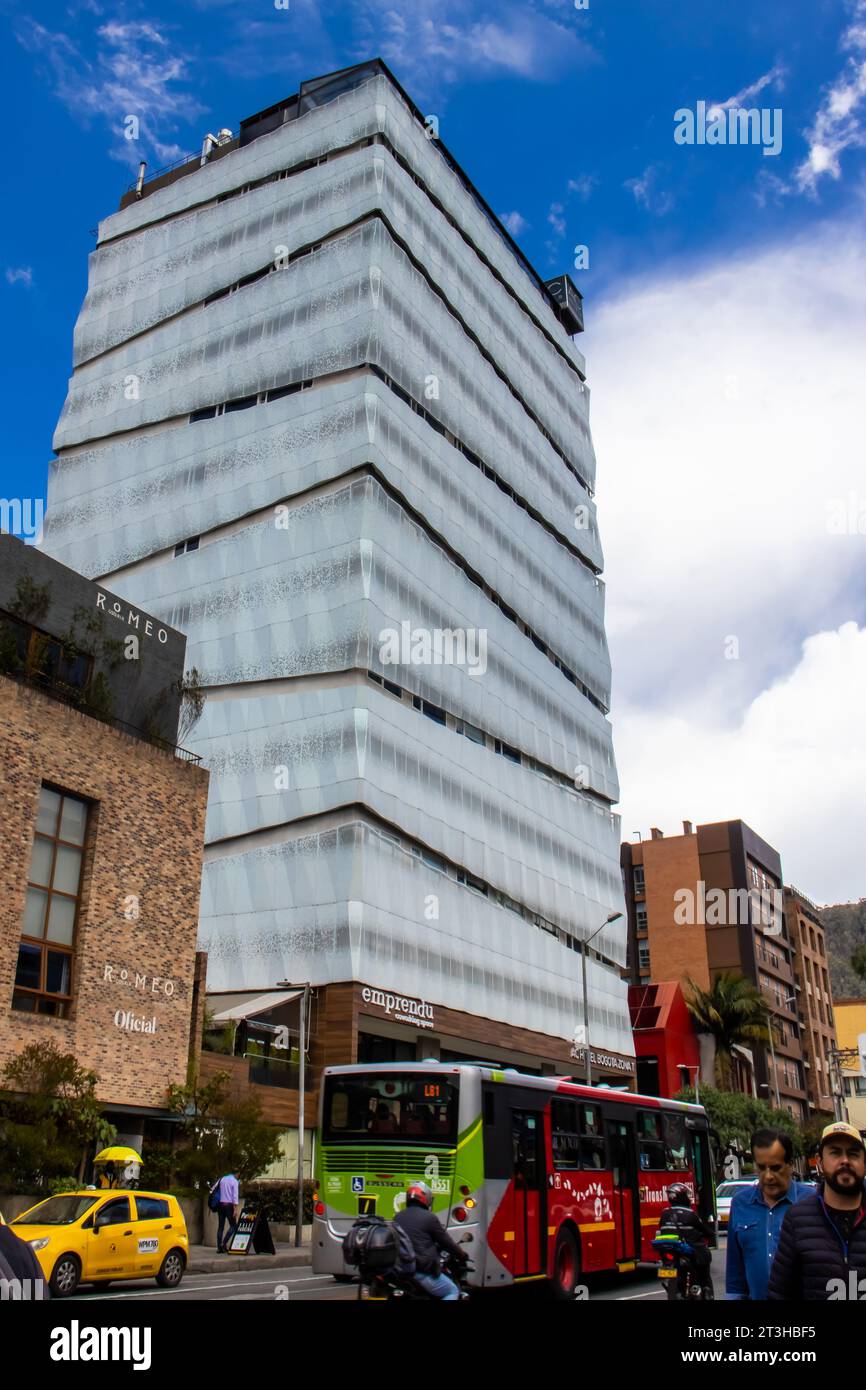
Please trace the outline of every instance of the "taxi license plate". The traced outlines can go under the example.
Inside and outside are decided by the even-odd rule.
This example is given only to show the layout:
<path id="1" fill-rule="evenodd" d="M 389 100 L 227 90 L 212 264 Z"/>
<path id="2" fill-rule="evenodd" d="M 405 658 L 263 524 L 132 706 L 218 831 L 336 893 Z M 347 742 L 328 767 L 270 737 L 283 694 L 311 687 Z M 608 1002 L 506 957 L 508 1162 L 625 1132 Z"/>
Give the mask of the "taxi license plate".
<path id="1" fill-rule="evenodd" d="M 658 1272 L 658 1278 L 675 1278 L 677 1275 L 677 1271 L 669 1269 L 660 1269 Z"/>

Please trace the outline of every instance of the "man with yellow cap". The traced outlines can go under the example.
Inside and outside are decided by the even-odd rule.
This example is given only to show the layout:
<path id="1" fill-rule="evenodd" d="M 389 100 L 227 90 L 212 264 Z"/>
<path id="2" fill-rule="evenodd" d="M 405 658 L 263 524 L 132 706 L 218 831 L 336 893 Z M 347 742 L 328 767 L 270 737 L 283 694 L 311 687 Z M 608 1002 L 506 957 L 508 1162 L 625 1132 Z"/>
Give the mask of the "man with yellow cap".
<path id="1" fill-rule="evenodd" d="M 837 1121 L 824 1128 L 818 1149 L 824 1189 L 817 1195 L 799 1202 L 786 1213 L 770 1275 L 768 1294 L 769 1300 L 830 1301 L 841 1299 L 866 1299 L 866 1145 L 860 1132 L 848 1123 Z"/>

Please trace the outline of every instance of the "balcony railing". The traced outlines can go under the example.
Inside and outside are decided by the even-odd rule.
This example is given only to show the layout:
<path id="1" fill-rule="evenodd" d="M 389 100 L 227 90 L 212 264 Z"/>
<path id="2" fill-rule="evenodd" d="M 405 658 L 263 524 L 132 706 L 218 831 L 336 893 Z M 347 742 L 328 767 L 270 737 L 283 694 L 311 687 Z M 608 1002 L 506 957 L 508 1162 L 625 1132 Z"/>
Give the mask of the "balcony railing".
<path id="1" fill-rule="evenodd" d="M 193 764 L 200 764 L 201 757 L 174 743 L 108 713 L 103 709 L 90 705 L 84 697 L 86 692 L 77 687 L 70 686 L 61 681 L 46 676 L 42 673 L 23 669 L 0 672 L 8 678 L 37 690 L 50 698 L 75 709 L 84 714 L 174 755 L 181 760 Z"/>

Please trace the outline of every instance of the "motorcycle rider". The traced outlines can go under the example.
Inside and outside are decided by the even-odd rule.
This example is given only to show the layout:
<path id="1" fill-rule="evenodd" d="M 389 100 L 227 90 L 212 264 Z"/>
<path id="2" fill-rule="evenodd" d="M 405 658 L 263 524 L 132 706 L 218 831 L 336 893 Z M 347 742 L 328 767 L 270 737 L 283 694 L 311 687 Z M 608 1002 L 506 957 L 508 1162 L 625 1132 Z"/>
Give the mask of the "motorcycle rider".
<path id="1" fill-rule="evenodd" d="M 713 1234 L 712 1229 L 691 1207 L 691 1199 L 687 1188 L 682 1182 L 674 1182 L 666 1189 L 670 1205 L 662 1212 L 659 1222 L 659 1233 L 670 1234 L 674 1229 L 682 1240 L 690 1246 L 692 1252 L 689 1257 L 696 1277 L 702 1288 L 704 1300 L 714 1300 L 714 1292 L 710 1273 L 711 1257 L 709 1242 Z"/>
<path id="2" fill-rule="evenodd" d="M 394 1220 L 410 1237 L 416 1256 L 415 1282 L 434 1298 L 450 1301 L 459 1299 L 459 1288 L 449 1277 L 442 1273 L 439 1257 L 439 1250 L 445 1250 L 456 1260 L 465 1263 L 467 1258 L 463 1250 L 450 1237 L 432 1211 L 433 1195 L 429 1186 L 424 1181 L 412 1181 L 407 1188 L 405 1207 L 395 1214 Z"/>

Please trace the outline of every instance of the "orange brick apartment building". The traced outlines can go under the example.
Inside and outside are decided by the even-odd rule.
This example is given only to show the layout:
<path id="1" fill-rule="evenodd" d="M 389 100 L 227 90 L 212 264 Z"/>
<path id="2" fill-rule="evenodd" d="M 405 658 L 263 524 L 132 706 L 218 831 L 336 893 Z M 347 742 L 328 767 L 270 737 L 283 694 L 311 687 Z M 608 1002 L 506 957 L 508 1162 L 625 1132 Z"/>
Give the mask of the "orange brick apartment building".
<path id="1" fill-rule="evenodd" d="M 799 1122 L 806 1119 L 808 1107 L 801 1036 L 804 1028 L 799 1001 L 801 987 L 795 974 L 795 947 L 787 932 L 780 855 L 741 820 L 696 826 L 684 820 L 682 835 L 667 837 L 654 827 L 648 840 L 623 844 L 621 857 L 628 915 L 630 979 L 633 985 L 684 981 L 687 976 L 706 990 L 718 974 L 728 971 L 746 976 L 759 987 L 773 1013 L 773 1048 L 756 1046 L 750 1059 L 744 1051 L 737 1073 L 737 1084 L 775 1105 L 777 1099 Z"/>

